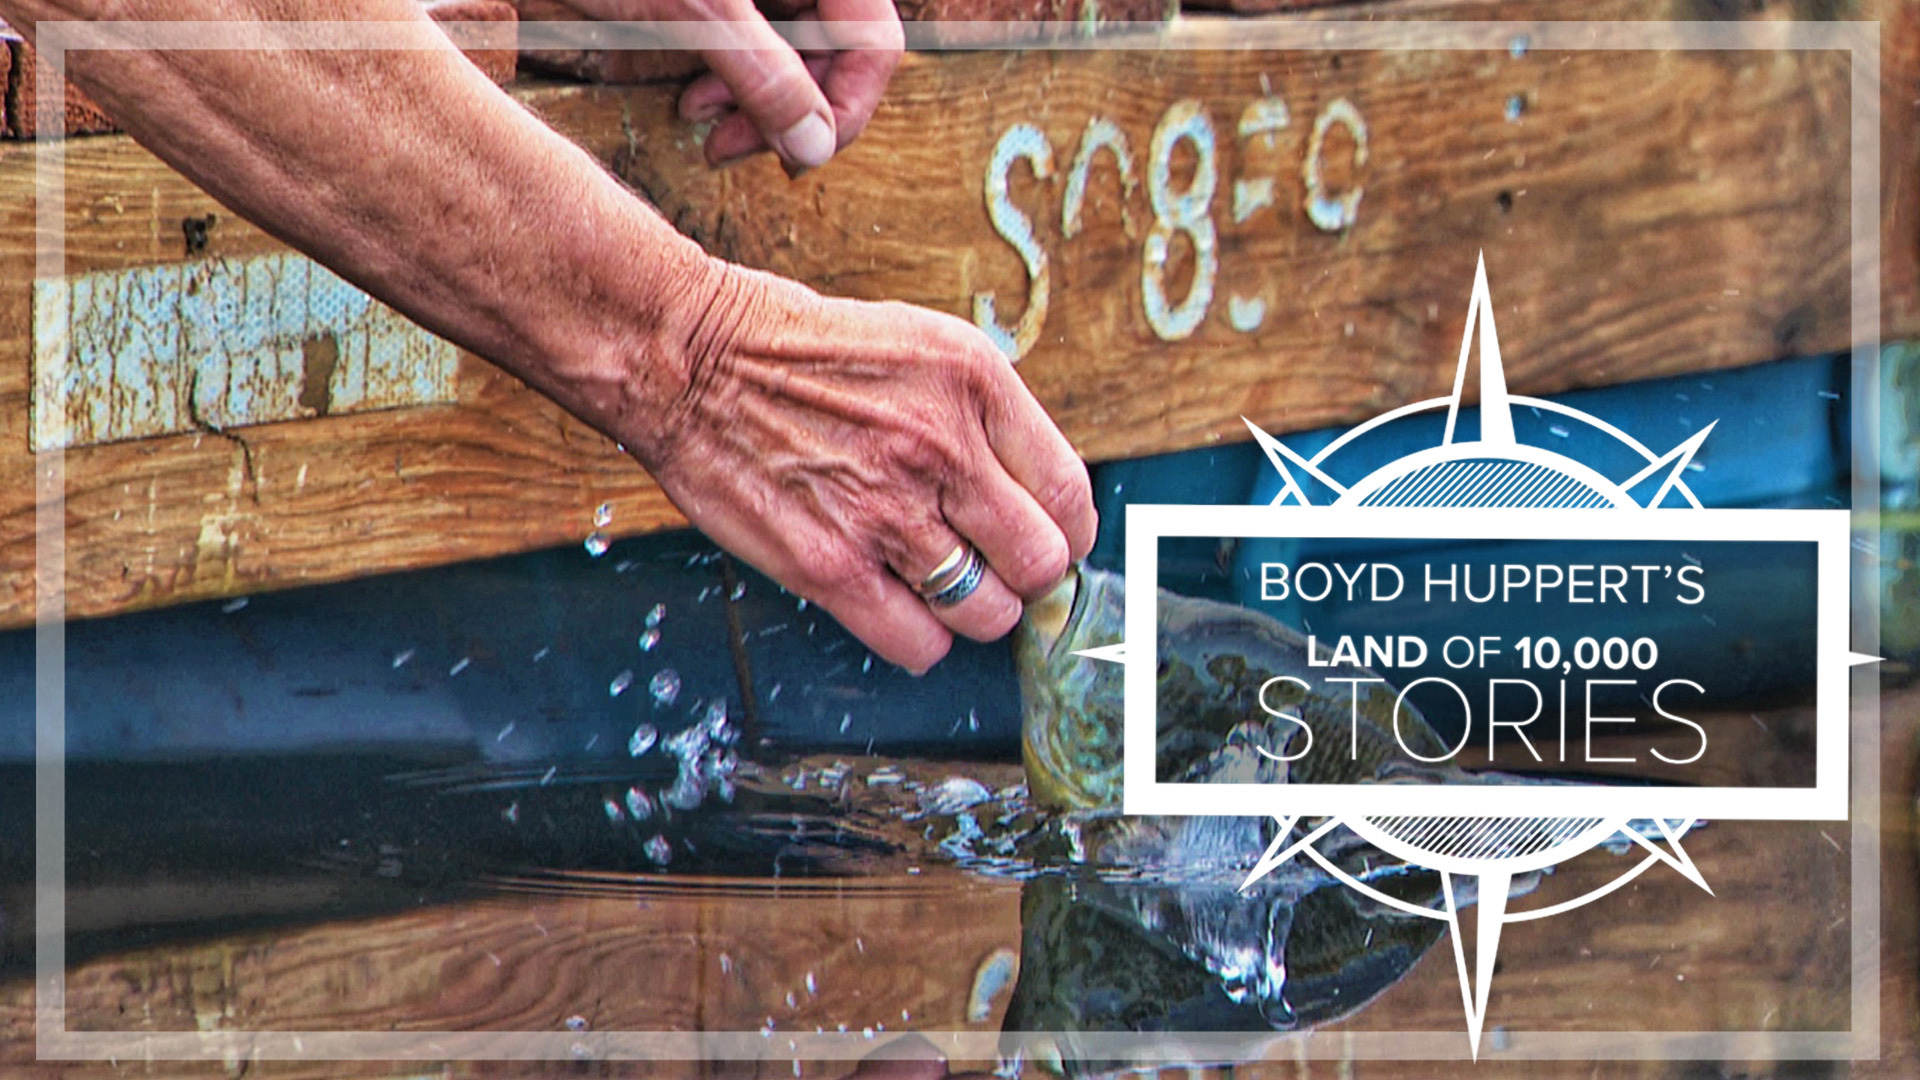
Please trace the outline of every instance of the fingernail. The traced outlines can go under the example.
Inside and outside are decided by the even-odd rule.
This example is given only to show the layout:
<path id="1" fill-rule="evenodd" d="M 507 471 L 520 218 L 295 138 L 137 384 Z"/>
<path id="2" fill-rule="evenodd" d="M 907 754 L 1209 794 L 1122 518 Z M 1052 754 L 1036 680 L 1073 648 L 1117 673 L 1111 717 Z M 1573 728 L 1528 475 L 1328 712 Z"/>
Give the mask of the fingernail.
<path id="1" fill-rule="evenodd" d="M 823 166 L 832 156 L 836 148 L 835 136 L 831 125 L 816 112 L 805 117 L 775 139 L 775 145 L 782 159 L 791 166 L 807 169 Z"/>

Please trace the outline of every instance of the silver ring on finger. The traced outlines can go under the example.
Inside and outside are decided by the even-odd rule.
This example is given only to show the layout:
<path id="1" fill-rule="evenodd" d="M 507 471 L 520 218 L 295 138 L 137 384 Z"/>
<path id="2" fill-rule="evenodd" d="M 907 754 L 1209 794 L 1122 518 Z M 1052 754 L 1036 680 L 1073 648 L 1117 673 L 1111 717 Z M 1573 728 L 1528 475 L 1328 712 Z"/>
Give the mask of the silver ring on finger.
<path id="1" fill-rule="evenodd" d="M 963 542 L 916 586 L 916 591 L 932 607 L 938 609 L 953 607 L 964 601 L 978 589 L 984 579 L 985 567 L 983 559 L 975 548 Z"/>

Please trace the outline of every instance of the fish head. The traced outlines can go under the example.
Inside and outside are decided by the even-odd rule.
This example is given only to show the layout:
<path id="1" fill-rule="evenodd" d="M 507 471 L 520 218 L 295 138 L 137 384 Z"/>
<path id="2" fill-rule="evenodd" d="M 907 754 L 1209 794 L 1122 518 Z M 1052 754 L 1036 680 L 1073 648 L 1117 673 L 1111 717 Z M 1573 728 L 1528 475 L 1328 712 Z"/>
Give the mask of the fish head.
<path id="1" fill-rule="evenodd" d="M 1419 764 L 1445 755 L 1445 746 L 1413 705 L 1367 668 L 1308 657 L 1309 641 L 1265 612 L 1214 600 L 1178 595 L 1163 589 L 1155 596 L 1155 768 L 1163 782 L 1357 783 L 1396 778 L 1438 779 L 1440 771 Z M 1117 807 L 1121 801 L 1124 712 L 1124 664 L 1077 655 L 1084 650 L 1116 644 L 1125 639 L 1126 581 L 1121 575 L 1080 566 L 1055 589 L 1029 604 L 1015 635 L 1015 656 L 1022 697 L 1022 746 L 1030 791 L 1037 805 L 1048 810 L 1081 811 Z M 1276 764 L 1293 753 L 1305 754 L 1290 764 Z M 1288 751 L 1304 744 L 1317 752 Z"/>
<path id="2" fill-rule="evenodd" d="M 1028 604 L 1013 639 L 1022 703 L 1022 747 L 1030 794 L 1038 805 L 1053 810 L 1085 810 L 1117 804 L 1120 792 L 1123 719 L 1123 665 L 1076 655 L 1080 650 L 1119 643 L 1124 635 L 1124 581 L 1121 576 L 1081 565 L 1074 568 L 1055 589 Z"/>

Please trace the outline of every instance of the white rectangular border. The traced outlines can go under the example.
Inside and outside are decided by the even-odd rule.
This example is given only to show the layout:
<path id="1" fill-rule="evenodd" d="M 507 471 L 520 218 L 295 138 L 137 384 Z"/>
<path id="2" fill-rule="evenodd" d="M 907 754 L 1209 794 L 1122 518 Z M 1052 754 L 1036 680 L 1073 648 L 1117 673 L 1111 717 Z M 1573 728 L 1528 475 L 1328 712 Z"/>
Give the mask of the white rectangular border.
<path id="1" fill-rule="evenodd" d="M 852 1034 L 794 1034 L 778 1047 L 754 1032 L 604 1032 L 585 1037 L 561 1032 L 73 1032 L 65 1024 L 65 450 L 54 450 L 36 463 L 35 1041 L 40 1060 L 306 1061 L 601 1060 L 858 1060 L 874 1045 Z M 1239 48 L 1281 50 L 1498 51 L 1524 35 L 1533 50 L 1839 51 L 1850 57 L 1849 221 L 1852 261 L 1849 328 L 1853 347 L 1853 506 L 1876 515 L 1880 504 L 1878 429 L 1881 280 L 1881 31 L 1875 22 L 1366 22 L 1265 20 L 1236 26 Z M 1508 1047 L 1484 1053 L 1483 1060 L 1802 1060 L 1880 1057 L 1880 723 L 1878 675 L 1864 667 L 1853 672 L 1851 880 L 1852 1026 L 1846 1031 L 1509 1032 Z M 67 49 L 259 48 L 260 27 L 228 22 L 45 22 L 40 23 L 36 170 L 37 278 L 65 274 L 64 69 Z M 1468 1060 L 1459 1032 L 1335 1032 L 1281 1035 L 1187 1036 L 1177 1046 L 1156 1035 L 1075 1035 L 1075 1044 L 1092 1056 L 1175 1064 L 1206 1042 L 1270 1047 L 1267 1059 Z M 1097 38 L 1059 27 L 983 23 L 906 26 L 909 49 L 1175 50 L 1152 25 Z M 521 46 L 548 49 L 692 48 L 738 39 L 724 24 L 519 23 Z M 394 41 L 392 24 L 298 23 L 299 48 L 397 49 L 428 46 Z M 992 1059 L 999 1049 L 997 1034 L 965 1031 L 922 1031 L 951 1058 Z M 1854 648 L 1875 653 L 1879 640 L 1878 594 L 1854 612 Z M 442 29 L 488 48 L 501 24 L 442 24 Z M 818 24 L 775 24 L 791 37 L 816 31 Z"/>
<path id="2" fill-rule="evenodd" d="M 1127 506 L 1127 567 L 1123 810 L 1128 814 L 1205 815 L 1259 814 L 1356 817 L 1429 814 L 1598 816 L 1717 820 L 1845 820 L 1848 802 L 1848 659 L 1850 514 L 1841 510 L 1649 509 L 1645 510 L 1134 505 Z M 1639 788 L 1387 785 L 1175 783 L 1159 781 L 1156 768 L 1157 598 L 1159 541 L 1164 537 L 1370 538 L 1763 542 L 1817 543 L 1816 774 L 1813 788 L 1650 787 Z"/>

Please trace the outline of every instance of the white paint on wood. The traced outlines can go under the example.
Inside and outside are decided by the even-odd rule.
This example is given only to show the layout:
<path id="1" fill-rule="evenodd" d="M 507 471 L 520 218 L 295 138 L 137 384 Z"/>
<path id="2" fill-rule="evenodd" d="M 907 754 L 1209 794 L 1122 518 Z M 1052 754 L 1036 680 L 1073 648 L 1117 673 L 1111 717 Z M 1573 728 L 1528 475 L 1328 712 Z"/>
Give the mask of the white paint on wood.
<path id="1" fill-rule="evenodd" d="M 1125 133 L 1109 118 L 1097 116 L 1089 120 L 1067 180 L 1063 202 L 1062 225 L 1064 238 L 1073 239 L 1082 229 L 1083 208 L 1091 163 L 1097 152 L 1105 147 L 1115 158 L 1119 172 L 1123 221 L 1126 202 L 1136 187 L 1130 149 Z"/>
<path id="2" fill-rule="evenodd" d="M 1173 342 L 1190 336 L 1202 322 L 1211 301 L 1218 262 L 1216 229 L 1210 213 L 1218 178 L 1216 137 L 1205 104 L 1195 98 L 1174 102 L 1157 125 L 1149 149 L 1147 189 L 1155 220 L 1143 243 L 1142 274 L 1143 301 L 1149 325 L 1160 339 Z M 1192 247 L 1194 270 L 1186 296 L 1176 305 L 1167 297 L 1165 276 L 1175 234 L 1184 232 Z M 1173 148 L 1181 141 L 1191 141 L 1197 159 L 1192 179 L 1184 191 L 1171 191 Z"/>
<path id="3" fill-rule="evenodd" d="M 1276 132 L 1290 127 L 1290 113 L 1283 98 L 1270 93 L 1244 106 L 1238 125 L 1238 134 L 1243 143 L 1258 137 L 1269 151 L 1276 147 Z M 1260 209 L 1273 204 L 1275 196 L 1274 181 L 1269 176 L 1235 180 L 1232 191 L 1232 217 L 1236 224 L 1245 223 Z"/>
<path id="4" fill-rule="evenodd" d="M 1250 333 L 1258 330 L 1264 321 L 1266 310 L 1265 301 L 1259 297 L 1244 297 L 1238 294 L 1229 296 L 1229 322 L 1236 331 Z"/>
<path id="5" fill-rule="evenodd" d="M 1032 124 L 1020 123 L 1008 128 L 995 147 L 984 185 L 989 216 L 997 233 L 1019 252 L 1028 273 L 1029 289 L 1026 308 L 1012 331 L 1001 325 L 996 314 L 994 292 L 974 295 L 973 321 L 1016 363 L 1037 341 L 1048 308 L 1050 287 L 1048 254 L 1033 232 L 1031 219 L 1011 202 L 1009 177 L 1015 161 L 1027 160 L 1037 180 L 1050 180 L 1054 170 L 1053 148 L 1043 132 Z"/>
<path id="6" fill-rule="evenodd" d="M 1335 194 L 1328 191 L 1325 176 L 1325 142 L 1330 129 L 1337 124 L 1346 127 L 1353 140 L 1352 164 L 1356 171 L 1366 164 L 1368 157 L 1368 133 L 1366 124 L 1355 107 L 1346 98 L 1337 98 L 1327 104 L 1316 119 L 1303 166 L 1303 177 L 1306 189 L 1305 202 L 1306 213 L 1313 224 L 1324 231 L 1339 232 L 1355 224 L 1363 190 L 1357 180 L 1348 190 Z"/>
<path id="7" fill-rule="evenodd" d="M 31 443 L 34 451 L 359 411 L 455 400 L 456 350 L 302 255 L 278 253 L 244 258 L 217 258 L 35 281 L 33 299 L 34 368 Z"/>

